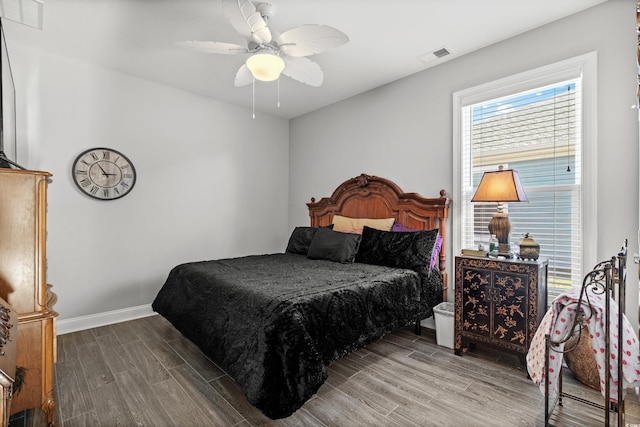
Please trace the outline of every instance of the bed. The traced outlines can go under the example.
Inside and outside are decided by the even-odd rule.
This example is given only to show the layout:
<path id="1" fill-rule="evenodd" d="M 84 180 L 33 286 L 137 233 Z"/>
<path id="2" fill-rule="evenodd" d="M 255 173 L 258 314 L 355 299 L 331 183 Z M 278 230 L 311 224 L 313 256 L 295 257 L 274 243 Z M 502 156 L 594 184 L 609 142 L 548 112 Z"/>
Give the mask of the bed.
<path id="1" fill-rule="evenodd" d="M 250 402 L 271 419 L 288 417 L 314 395 L 327 378 L 327 367 L 331 362 L 376 340 L 395 329 L 415 323 L 418 332 L 420 319 L 432 316 L 435 305 L 446 299 L 447 284 L 446 261 L 446 221 L 450 201 L 442 190 L 438 198 L 425 198 L 415 193 L 403 193 L 395 183 L 383 178 L 362 174 L 344 182 L 328 197 L 308 203 L 310 226 L 294 227 L 285 252 L 182 264 L 173 268 L 152 304 L 153 309 L 164 317 L 234 379 Z M 362 225 L 362 229 L 344 229 L 344 223 Z"/>

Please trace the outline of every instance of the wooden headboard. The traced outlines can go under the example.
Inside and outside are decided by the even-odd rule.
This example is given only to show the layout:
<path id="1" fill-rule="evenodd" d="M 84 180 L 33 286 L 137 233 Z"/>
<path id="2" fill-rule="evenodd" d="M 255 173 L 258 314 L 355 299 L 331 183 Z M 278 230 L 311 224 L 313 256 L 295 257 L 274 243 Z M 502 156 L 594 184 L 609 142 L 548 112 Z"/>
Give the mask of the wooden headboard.
<path id="1" fill-rule="evenodd" d="M 446 244 L 446 222 L 450 201 L 446 196 L 446 192 L 441 189 L 439 198 L 425 198 L 416 193 L 405 193 L 392 181 L 379 177 L 362 174 L 344 182 L 338 186 L 331 196 L 322 198 L 318 202 L 314 197 L 308 205 L 311 226 L 326 226 L 332 223 L 333 215 L 339 215 L 355 218 L 393 218 L 406 227 L 414 229 L 427 230 L 438 228 L 443 239 L 442 246 L 439 256 L 439 267 L 443 280 L 443 300 L 447 301 Z"/>

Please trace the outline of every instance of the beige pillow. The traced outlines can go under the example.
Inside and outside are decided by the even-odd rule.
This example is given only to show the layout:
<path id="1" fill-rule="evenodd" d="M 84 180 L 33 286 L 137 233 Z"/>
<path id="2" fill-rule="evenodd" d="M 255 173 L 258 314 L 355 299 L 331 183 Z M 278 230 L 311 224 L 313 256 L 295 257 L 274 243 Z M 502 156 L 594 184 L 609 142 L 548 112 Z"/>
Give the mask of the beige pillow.
<path id="1" fill-rule="evenodd" d="M 395 221 L 395 218 L 376 219 L 364 218 L 351 218 L 338 215 L 334 215 L 332 223 L 334 224 L 333 230 L 338 231 L 347 231 L 360 230 L 365 226 L 383 231 L 390 231 Z"/>

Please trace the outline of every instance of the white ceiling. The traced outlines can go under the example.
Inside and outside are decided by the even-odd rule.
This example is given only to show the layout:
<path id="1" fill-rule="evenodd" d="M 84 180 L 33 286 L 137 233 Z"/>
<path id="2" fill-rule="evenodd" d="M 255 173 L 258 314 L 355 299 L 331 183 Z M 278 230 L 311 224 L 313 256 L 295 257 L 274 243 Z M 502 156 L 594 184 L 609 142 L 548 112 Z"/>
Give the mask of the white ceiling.
<path id="1" fill-rule="evenodd" d="M 350 36 L 350 41 L 345 45 L 311 57 L 324 70 L 324 84 L 320 87 L 311 87 L 283 76 L 280 80 L 280 108 L 276 106 L 278 82 L 256 82 L 256 111 L 286 118 L 292 118 L 412 74 L 601 3 L 605 0 L 430 0 L 271 0 L 275 13 L 269 23 L 270 28 L 279 32 L 304 24 L 321 24 L 333 26 Z M 213 55 L 191 51 L 175 46 L 172 42 L 183 40 L 201 40 L 222 41 L 246 45 L 223 16 L 220 0 L 45 0 L 42 31 L 10 22 L 4 22 L 7 38 L 32 42 L 51 52 L 81 60 L 134 76 L 252 109 L 252 86 L 236 88 L 233 82 L 237 70 L 245 60 L 243 56 Z M 439 60 L 431 52 L 444 47 L 452 53 Z"/>

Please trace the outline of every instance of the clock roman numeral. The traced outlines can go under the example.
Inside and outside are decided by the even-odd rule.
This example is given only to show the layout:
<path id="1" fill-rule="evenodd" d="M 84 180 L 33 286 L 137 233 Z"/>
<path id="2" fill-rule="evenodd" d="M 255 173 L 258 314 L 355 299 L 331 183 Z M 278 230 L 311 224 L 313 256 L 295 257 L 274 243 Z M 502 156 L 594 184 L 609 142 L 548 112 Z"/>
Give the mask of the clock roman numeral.
<path id="1" fill-rule="evenodd" d="M 91 183 L 90 179 L 86 178 L 82 180 L 81 179 L 80 183 L 82 187 L 86 187 L 91 184 Z"/>
<path id="2" fill-rule="evenodd" d="M 81 160 L 81 163 L 85 164 L 87 166 L 91 166 L 91 164 L 84 160 Z"/>
<path id="3" fill-rule="evenodd" d="M 133 174 L 129 174 L 131 173 L 127 174 L 124 174 L 123 177 L 126 178 L 133 178 Z"/>
<path id="4" fill-rule="evenodd" d="M 117 187 L 114 187 L 113 189 L 116 194 L 119 195 L 120 193 L 120 192 Z"/>
<path id="5" fill-rule="evenodd" d="M 86 176 L 87 174 L 87 170 L 76 170 L 76 175 Z"/>
<path id="6" fill-rule="evenodd" d="M 99 159 L 97 155 L 95 154 L 97 153 L 92 153 L 94 152 L 90 153 L 91 156 L 93 160 L 97 161 Z"/>
<path id="7" fill-rule="evenodd" d="M 100 187 L 94 186 L 93 186 L 90 191 L 90 193 L 95 195 L 98 192 L 99 188 Z"/>
<path id="8" fill-rule="evenodd" d="M 103 151 L 103 159 L 108 160 L 110 157 L 110 152 L 108 151 Z"/>
<path id="9" fill-rule="evenodd" d="M 126 190 L 129 186 L 129 184 L 125 182 L 122 182 L 121 184 L 123 188 L 124 189 Z"/>
<path id="10" fill-rule="evenodd" d="M 103 197 L 108 198 L 109 196 L 109 190 L 110 189 L 106 188 L 104 189 L 103 190 Z"/>

